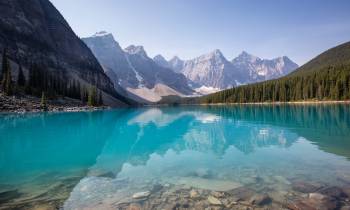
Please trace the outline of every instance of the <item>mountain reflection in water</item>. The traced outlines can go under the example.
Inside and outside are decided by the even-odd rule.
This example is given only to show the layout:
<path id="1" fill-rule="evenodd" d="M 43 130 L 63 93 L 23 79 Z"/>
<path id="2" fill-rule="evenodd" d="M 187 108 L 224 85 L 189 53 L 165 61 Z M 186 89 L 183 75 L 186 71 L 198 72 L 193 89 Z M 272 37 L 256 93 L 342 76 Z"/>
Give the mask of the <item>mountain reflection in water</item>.
<path id="1" fill-rule="evenodd" d="M 103 202 L 108 198 L 114 201 L 119 201 L 131 196 L 135 192 L 145 190 L 156 184 L 192 185 L 206 189 L 225 189 L 225 186 L 247 185 L 247 178 L 254 176 L 266 177 L 272 174 L 292 179 L 301 177 L 338 184 L 333 172 L 350 170 L 350 107 L 346 105 L 297 105 L 255 106 L 200 106 L 129 109 L 124 109 L 98 112 L 50 114 L 0 115 L 0 164 L 1 206 L 16 207 L 35 205 L 39 202 L 55 201 L 60 204 L 69 196 L 64 208 L 71 209 Z"/>

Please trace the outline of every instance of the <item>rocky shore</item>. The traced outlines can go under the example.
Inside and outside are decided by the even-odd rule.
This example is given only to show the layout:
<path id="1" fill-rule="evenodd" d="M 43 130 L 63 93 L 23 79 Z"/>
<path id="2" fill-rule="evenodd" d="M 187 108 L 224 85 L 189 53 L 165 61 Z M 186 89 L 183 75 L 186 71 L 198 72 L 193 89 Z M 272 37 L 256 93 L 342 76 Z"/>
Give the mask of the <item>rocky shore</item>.
<path id="1" fill-rule="evenodd" d="M 350 203 L 349 199 L 350 188 L 344 189 L 339 187 L 331 186 L 326 186 L 319 188 L 308 183 L 293 183 L 297 189 L 289 192 L 259 193 L 248 187 L 241 187 L 225 192 L 214 191 L 192 188 L 184 188 L 173 186 L 155 186 L 151 191 L 139 192 L 134 194 L 130 200 L 115 204 L 112 208 L 119 209 L 133 210 L 150 209 L 164 209 L 168 210 L 177 209 L 219 210 L 234 209 L 240 210 L 261 209 L 271 209 L 310 210 L 324 210 L 339 209 L 343 210 L 350 209 Z"/>
<path id="2" fill-rule="evenodd" d="M 344 210 L 350 210 L 350 182 L 341 179 L 341 185 L 335 185 L 314 181 L 307 181 L 303 179 L 288 179 L 282 176 L 263 177 L 256 176 L 251 184 L 246 184 L 238 183 L 234 185 L 232 181 L 227 181 L 228 187 L 222 185 L 223 181 L 199 178 L 192 178 L 192 181 L 186 184 L 174 184 L 170 182 L 162 182 L 149 180 L 144 183 L 132 183 L 126 179 L 115 179 L 108 177 L 89 177 L 81 180 L 71 193 L 69 198 L 65 202 L 64 209 L 107 209 L 130 210 L 151 210 L 155 209 L 164 210 L 185 210 L 189 209 L 204 210 L 225 210 L 232 209 L 243 210 L 264 209 L 281 210 L 279 209 L 300 210 L 331 210 L 335 209 Z M 203 186 L 195 187 L 199 182 Z M 223 189 L 228 188 L 223 191 L 214 189 Z"/>
<path id="3" fill-rule="evenodd" d="M 110 108 L 108 107 L 91 107 L 84 105 L 81 101 L 65 97 L 66 98 L 61 98 L 53 100 L 47 100 L 47 107 L 45 111 L 41 106 L 41 103 L 39 98 L 27 95 L 7 96 L 0 92 L 0 113 L 34 113 L 46 111 L 49 112 L 72 112 L 87 111 L 102 110 Z"/>
<path id="4" fill-rule="evenodd" d="M 43 210 L 66 209 L 82 209 L 91 210 L 95 209 L 140 210 L 187 210 L 191 209 L 200 210 L 226 210 L 230 209 L 245 210 L 263 210 L 261 209 L 278 210 L 282 209 L 291 210 L 350 210 L 350 183 L 339 186 L 329 185 L 321 183 L 311 182 L 307 182 L 299 180 L 289 181 L 283 178 L 276 178 L 283 182 L 288 181 L 288 189 L 278 189 L 274 186 L 269 186 L 261 180 L 259 181 L 262 188 L 258 190 L 253 186 L 244 185 L 225 191 L 219 191 L 193 187 L 186 185 L 179 185 L 167 183 L 156 183 L 151 181 L 145 185 L 139 185 L 139 191 L 134 191 L 129 189 L 122 190 L 123 187 L 129 184 L 127 180 L 121 180 L 104 177 L 91 177 L 81 181 L 71 192 L 71 188 L 80 180 L 76 178 L 63 179 L 52 186 L 47 188 L 47 192 L 41 191 L 35 196 L 18 198 L 24 195 L 17 191 L 0 192 L 0 200 L 4 205 L 0 205 L 0 209 L 39 209 Z M 121 183 L 118 187 L 114 186 L 116 191 L 112 192 L 111 190 L 116 183 Z M 102 193 L 102 188 L 107 190 Z M 101 178 L 106 180 L 101 182 Z M 110 182 L 104 182 L 109 179 Z"/>
<path id="5" fill-rule="evenodd" d="M 325 210 L 338 209 L 345 210 L 350 209 L 350 188 L 343 188 L 332 186 L 319 186 L 304 182 L 297 182 L 292 183 L 293 191 L 284 191 L 258 192 L 251 188 L 243 186 L 238 188 L 227 191 L 214 191 L 197 188 L 165 184 L 163 185 L 158 184 L 153 186 L 150 190 L 138 192 L 122 200 L 116 201 L 106 199 L 105 201 L 89 206 L 81 206 L 82 209 L 109 209 L 132 210 L 150 209 L 179 210 L 181 209 L 216 210 L 236 209 L 238 210 L 267 209 L 313 210 Z M 67 209 L 74 209 L 74 207 L 66 206 Z"/>

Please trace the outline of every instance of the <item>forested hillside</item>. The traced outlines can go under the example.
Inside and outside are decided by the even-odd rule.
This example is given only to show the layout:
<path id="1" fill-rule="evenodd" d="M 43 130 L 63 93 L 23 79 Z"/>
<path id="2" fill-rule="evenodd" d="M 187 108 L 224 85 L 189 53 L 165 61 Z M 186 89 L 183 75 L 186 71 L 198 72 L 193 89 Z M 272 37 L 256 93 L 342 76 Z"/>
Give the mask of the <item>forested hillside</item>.
<path id="1" fill-rule="evenodd" d="M 315 100 L 346 100 L 350 99 L 350 42 L 349 42 L 331 49 L 323 53 L 304 65 L 294 72 L 282 78 L 254 84 L 237 87 L 199 98 L 196 100 L 191 99 L 191 102 L 208 103 L 239 103 L 262 102 L 285 102 L 292 101 Z"/>
<path id="2" fill-rule="evenodd" d="M 127 106 L 134 102 L 116 92 L 113 84 L 105 73 L 102 67 L 89 49 L 72 30 L 68 23 L 60 13 L 49 0 L 12 0 L 10 1 L 1 1 L 0 6 L 0 75 L 0 91 L 7 96 L 31 96 L 40 97 L 43 95 L 53 100 L 60 99 L 67 97 L 76 99 L 85 104 L 89 101 L 95 106 L 99 100 L 103 104 L 110 106 Z"/>

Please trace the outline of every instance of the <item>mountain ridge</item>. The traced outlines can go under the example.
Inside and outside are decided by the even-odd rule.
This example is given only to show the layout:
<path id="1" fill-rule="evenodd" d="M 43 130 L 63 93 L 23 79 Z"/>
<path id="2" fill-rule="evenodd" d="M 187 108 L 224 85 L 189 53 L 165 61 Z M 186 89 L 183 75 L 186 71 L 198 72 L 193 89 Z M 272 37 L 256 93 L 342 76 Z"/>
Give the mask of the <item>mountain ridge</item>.
<path id="1" fill-rule="evenodd" d="M 283 56 L 271 59 L 262 59 L 256 56 L 250 54 L 244 51 L 236 57 L 230 61 L 229 61 L 218 48 L 208 53 L 201 55 L 193 59 L 187 60 L 182 60 L 176 56 L 170 60 L 166 62 L 158 56 L 155 60 L 159 65 L 170 67 L 176 72 L 179 72 L 184 74 L 190 82 L 197 84 L 197 87 L 224 89 L 245 84 L 253 83 L 265 80 L 277 78 L 288 74 L 297 68 L 299 66 L 286 56 Z"/>
<path id="2" fill-rule="evenodd" d="M 130 103 L 115 91 L 112 83 L 105 73 L 97 60 L 90 50 L 79 38 L 73 31 L 65 19 L 49 0 L 30 0 L 26 1 L 18 0 L 12 0 L 10 1 L 2 1 L 0 4 L 0 27 L 2 30 L 0 37 L 0 47 L 1 53 L 6 48 L 8 58 L 15 63 L 13 73 L 14 78 L 18 74 L 19 64 L 23 67 L 24 74 L 28 80 L 29 70 L 33 64 L 41 67 L 47 73 L 67 83 L 76 81 L 80 83 L 84 86 L 95 86 L 104 93 L 102 93 L 105 103 L 112 106 L 125 105 Z"/>
<path id="3" fill-rule="evenodd" d="M 93 36 L 82 39 L 90 48 L 99 61 L 105 68 L 107 75 L 113 80 L 114 84 L 122 88 L 124 90 L 116 90 L 120 92 L 123 91 L 128 96 L 134 98 L 136 95 L 138 100 L 142 98 L 144 102 L 155 102 L 156 100 L 160 100 L 164 93 L 184 95 L 192 94 L 192 89 L 188 86 L 186 78 L 181 74 L 175 72 L 165 67 L 160 66 L 151 58 L 149 58 L 143 46 L 130 45 L 123 50 L 115 39 L 107 38 L 103 36 Z"/>
<path id="4" fill-rule="evenodd" d="M 243 86 L 226 90 L 213 94 L 185 102 L 186 103 L 238 103 L 283 102 L 297 101 L 314 100 L 350 100 L 350 41 L 342 44 L 325 51 L 291 73 L 281 78 Z"/>

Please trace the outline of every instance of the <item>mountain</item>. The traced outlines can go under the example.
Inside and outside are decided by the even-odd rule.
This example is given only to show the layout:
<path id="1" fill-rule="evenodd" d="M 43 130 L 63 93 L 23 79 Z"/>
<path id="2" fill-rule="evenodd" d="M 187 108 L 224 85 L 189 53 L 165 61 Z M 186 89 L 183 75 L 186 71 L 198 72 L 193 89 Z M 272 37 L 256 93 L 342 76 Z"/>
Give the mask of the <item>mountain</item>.
<path id="1" fill-rule="evenodd" d="M 247 81 L 243 82 L 246 84 L 278 78 L 282 76 L 286 75 L 298 68 L 298 65 L 285 56 L 276 58 L 271 60 L 265 59 L 261 59 L 255 56 L 251 55 L 244 51 L 240 55 L 232 60 L 232 64 L 238 69 L 242 72 L 247 72 L 248 74 Z"/>
<path id="2" fill-rule="evenodd" d="M 109 33 L 103 31 L 97 33 L 91 37 L 82 39 L 95 55 L 98 60 L 104 69 L 105 72 L 112 81 L 116 89 L 120 91 L 120 87 L 123 86 L 137 87 L 138 85 L 137 74 L 132 68 L 123 49 L 120 46 L 114 39 L 113 35 Z"/>
<path id="3" fill-rule="evenodd" d="M 174 71 L 180 73 L 184 66 L 184 61 L 179 58 L 180 57 L 175 56 L 170 60 L 168 62 L 170 66 L 172 70 L 173 69 Z"/>
<path id="4" fill-rule="evenodd" d="M 286 56 L 281 57 L 270 60 L 266 59 L 261 59 L 246 52 L 243 52 L 237 57 L 230 62 L 224 56 L 220 50 L 214 50 L 213 52 L 203 55 L 191 60 L 184 61 L 176 57 L 167 62 L 163 59 L 157 56 L 156 61 L 159 65 L 164 66 L 171 67 L 175 72 L 179 72 L 184 74 L 190 82 L 192 82 L 194 87 L 197 87 L 197 92 L 211 92 L 241 85 L 277 78 L 285 75 L 296 69 L 299 66 L 293 62 Z"/>
<path id="5" fill-rule="evenodd" d="M 53 78 L 66 82 L 65 86 L 72 82 L 78 82 L 82 86 L 87 88 L 92 85 L 103 91 L 102 95 L 105 103 L 112 106 L 123 105 L 129 102 L 114 90 L 113 84 L 104 72 L 102 68 L 90 50 L 75 34 L 67 22 L 55 7 L 47 0 L 13 0 L 9 1 L 0 1 L 0 26 L 1 30 L 0 37 L 0 49 L 2 53 L 6 47 L 7 57 L 10 59 L 14 78 L 18 73 L 18 69 L 19 63 L 23 68 L 24 73 L 28 80 L 29 68 L 34 64 L 45 70 L 45 75 L 49 74 Z"/>
<path id="6" fill-rule="evenodd" d="M 201 86 L 217 88 L 223 89 L 231 87 L 236 86 L 242 81 L 244 80 L 243 75 L 224 57 L 220 50 L 214 50 L 213 52 L 203 55 L 192 60 L 185 61 L 183 67 L 181 71 L 189 80 Z"/>
<path id="7" fill-rule="evenodd" d="M 163 56 L 159 54 L 160 55 L 157 55 L 153 58 L 154 62 L 155 62 L 160 66 L 167 68 L 172 68 L 168 62 Z"/>
<path id="8" fill-rule="evenodd" d="M 170 69 L 157 64 L 153 59 L 149 58 L 146 52 L 142 46 L 137 46 L 131 45 L 123 50 L 115 40 L 113 36 L 105 32 L 98 33 L 91 37 L 83 38 L 83 40 L 92 51 L 104 68 L 107 74 L 111 79 L 117 88 L 117 91 L 136 100 L 144 102 L 155 102 L 161 100 L 162 96 L 173 95 L 178 95 L 180 96 L 189 95 L 193 93 L 192 89 L 188 86 L 187 81 L 184 75 L 174 72 Z"/>
<path id="9" fill-rule="evenodd" d="M 316 100 L 350 100 L 350 42 L 348 42 L 328 50 L 313 59 L 293 72 L 281 78 L 235 88 L 223 91 L 190 101 L 190 103 L 223 103 L 270 102 L 284 102 L 293 101 Z"/>
<path id="10" fill-rule="evenodd" d="M 347 42 L 340 45 L 330 49 L 319 55 L 304 65 L 299 68 L 298 71 L 293 72 L 291 75 L 298 75 L 303 74 L 309 72 L 315 72 L 320 70 L 321 69 L 326 69 L 330 67 L 331 66 L 350 66 L 350 42 Z"/>

